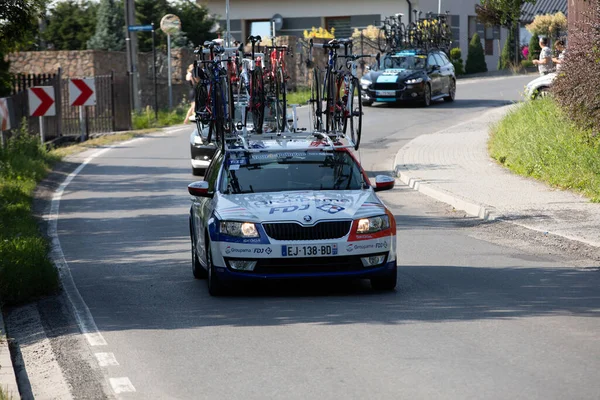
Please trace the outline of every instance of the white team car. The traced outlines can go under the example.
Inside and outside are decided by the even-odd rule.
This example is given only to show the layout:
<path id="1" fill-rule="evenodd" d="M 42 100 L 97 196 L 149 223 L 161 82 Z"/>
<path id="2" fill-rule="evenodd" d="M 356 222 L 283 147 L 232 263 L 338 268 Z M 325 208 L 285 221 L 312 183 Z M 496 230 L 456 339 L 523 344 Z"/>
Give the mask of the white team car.
<path id="1" fill-rule="evenodd" d="M 528 83 L 526 87 L 525 94 L 526 99 L 535 99 L 547 96 L 549 93 L 553 82 L 556 77 L 557 73 L 553 72 L 539 77 Z"/>
<path id="2" fill-rule="evenodd" d="M 206 172 L 204 180 L 187 185 L 192 198 L 189 221 L 192 250 L 192 268 L 195 279 L 207 278 L 210 295 L 222 295 L 229 287 L 228 282 L 248 280 L 333 277 L 369 278 L 373 288 L 379 290 L 394 290 L 397 281 L 396 226 L 394 216 L 376 195 L 376 191 L 394 188 L 395 180 L 388 176 L 377 176 L 373 187 L 363 169 L 348 149 L 331 147 L 322 142 L 263 140 L 251 145 L 253 152 L 218 150 Z"/>

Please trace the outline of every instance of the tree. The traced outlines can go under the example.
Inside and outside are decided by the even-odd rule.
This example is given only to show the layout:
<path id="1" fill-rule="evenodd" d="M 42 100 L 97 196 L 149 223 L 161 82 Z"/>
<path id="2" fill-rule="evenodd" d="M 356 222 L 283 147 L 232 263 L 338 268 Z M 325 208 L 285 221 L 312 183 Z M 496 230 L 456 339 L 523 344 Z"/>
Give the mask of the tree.
<path id="1" fill-rule="evenodd" d="M 541 51 L 541 48 L 539 44 L 539 39 L 536 35 L 532 35 L 532 36 L 529 43 L 529 50 L 528 59 L 531 61 L 535 60 L 533 59 L 538 59 Z"/>
<path id="2" fill-rule="evenodd" d="M 115 51 L 123 51 L 125 47 L 124 30 L 125 23 L 123 10 L 115 4 L 114 0 L 101 0 L 97 13 L 95 34 L 87 43 L 87 49 L 93 49 Z"/>
<path id="3" fill-rule="evenodd" d="M 508 69 L 514 64 L 515 56 L 515 46 L 514 42 L 515 38 L 512 30 L 509 30 L 509 33 L 502 50 L 498 63 L 498 69 L 501 70 Z"/>
<path id="4" fill-rule="evenodd" d="M 484 51 L 481 42 L 480 36 L 476 33 L 475 33 L 469 44 L 466 65 L 466 73 L 468 74 L 482 72 L 487 72 L 487 64 L 486 66 Z"/>
<path id="5" fill-rule="evenodd" d="M 562 34 L 566 34 L 567 28 L 567 17 L 561 12 L 554 14 L 537 15 L 530 24 L 526 25 L 526 29 L 534 35 L 539 36 L 543 36 L 551 38 L 557 38 Z"/>
<path id="6" fill-rule="evenodd" d="M 27 49 L 35 40 L 35 34 L 37 33 L 38 19 L 41 17 L 44 6 L 43 0 L 5 0 L 0 2 L 0 97 L 9 95 L 12 87 L 9 71 L 9 62 L 4 60 L 5 55 L 12 51 L 20 49 Z"/>
<path id="7" fill-rule="evenodd" d="M 211 17 L 205 5 L 198 5 L 195 1 L 185 0 L 180 0 L 174 4 L 174 14 L 179 16 L 181 21 L 182 30 L 193 47 L 203 44 L 207 40 L 211 40 L 215 38 L 216 34 L 210 32 L 215 22 L 214 18 Z"/>
<path id="8" fill-rule="evenodd" d="M 83 50 L 87 48 L 87 43 L 94 34 L 96 23 L 96 18 L 98 6 L 95 2 L 87 0 L 79 2 L 72 0 L 68 0 L 57 3 L 51 11 L 47 21 L 47 27 L 42 36 L 53 49 L 60 50 Z"/>
<path id="9" fill-rule="evenodd" d="M 156 47 L 165 47 L 167 42 L 166 35 L 159 29 L 161 19 L 167 14 L 171 13 L 175 14 L 174 10 L 170 5 L 167 0 L 136 0 L 135 5 L 136 16 L 137 22 L 141 25 L 147 25 L 154 23 L 156 31 Z M 137 32 L 138 44 L 138 48 L 140 52 L 148 52 L 152 51 L 152 36 L 151 32 Z"/>
<path id="10" fill-rule="evenodd" d="M 455 68 L 455 71 L 456 75 L 463 75 L 464 73 L 464 66 L 463 62 L 461 49 L 458 47 L 451 49 L 450 53 L 450 57 L 451 61 Z"/>

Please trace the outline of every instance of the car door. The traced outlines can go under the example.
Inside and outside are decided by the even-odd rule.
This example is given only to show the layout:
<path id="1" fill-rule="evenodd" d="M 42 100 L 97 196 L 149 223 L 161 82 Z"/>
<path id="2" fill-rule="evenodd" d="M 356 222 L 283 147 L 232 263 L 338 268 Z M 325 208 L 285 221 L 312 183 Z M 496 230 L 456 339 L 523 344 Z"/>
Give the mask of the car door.
<path id="1" fill-rule="evenodd" d="M 450 85 L 454 77 L 454 67 L 453 65 L 445 54 L 440 52 L 435 56 L 440 59 L 441 71 L 442 84 L 441 89 L 442 93 L 447 94 L 450 92 Z"/>
<path id="2" fill-rule="evenodd" d="M 196 197 L 193 204 L 194 210 L 194 223 L 196 235 L 196 246 L 200 260 L 205 260 L 206 252 L 206 236 L 208 221 L 211 217 L 213 213 L 217 199 L 213 197 L 214 198 Z M 209 184 L 209 193 L 216 193 L 218 185 L 218 178 L 223 162 L 223 156 L 220 152 L 211 163 L 207 169 L 205 175 L 205 179 Z"/>
<path id="3" fill-rule="evenodd" d="M 432 97 L 439 96 L 441 89 L 441 78 L 440 67 L 433 53 L 429 53 L 427 63 L 427 72 L 430 79 L 431 85 L 431 91 Z"/>

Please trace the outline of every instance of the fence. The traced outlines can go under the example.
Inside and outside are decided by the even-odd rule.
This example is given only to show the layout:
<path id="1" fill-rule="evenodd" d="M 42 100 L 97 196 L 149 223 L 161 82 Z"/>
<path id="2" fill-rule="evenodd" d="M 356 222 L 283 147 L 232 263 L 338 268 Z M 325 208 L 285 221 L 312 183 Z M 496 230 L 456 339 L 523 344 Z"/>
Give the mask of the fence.
<path id="1" fill-rule="evenodd" d="M 121 76 L 113 74 L 94 77 L 96 101 L 96 106 L 85 106 L 85 113 L 80 114 L 80 107 L 69 105 L 69 79 L 62 79 L 60 68 L 55 74 L 24 75 L 20 74 L 13 76 L 13 84 L 12 95 L 9 99 L 9 105 L 12 123 L 11 130 L 7 132 L 2 132 L 2 138 L 9 138 L 12 132 L 21 128 L 22 121 L 26 120 L 29 131 L 33 134 L 40 134 L 40 121 L 44 122 L 44 138 L 47 143 L 62 136 L 79 136 L 84 131 L 86 136 L 93 133 L 101 133 L 127 130 L 131 129 L 130 84 L 126 75 Z M 29 117 L 28 100 L 28 89 L 35 86 L 53 86 L 55 91 L 56 116 L 52 116 L 41 118 Z M 80 117 L 85 114 L 85 120 Z"/>

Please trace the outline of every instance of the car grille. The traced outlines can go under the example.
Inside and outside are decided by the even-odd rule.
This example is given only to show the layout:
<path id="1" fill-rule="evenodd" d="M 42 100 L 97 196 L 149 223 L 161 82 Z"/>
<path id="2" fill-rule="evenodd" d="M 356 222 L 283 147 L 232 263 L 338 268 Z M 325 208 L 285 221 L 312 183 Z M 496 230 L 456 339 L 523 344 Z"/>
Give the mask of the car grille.
<path id="1" fill-rule="evenodd" d="M 374 90 L 402 90 L 404 89 L 404 85 L 400 83 L 375 83 L 372 88 Z"/>
<path id="2" fill-rule="evenodd" d="M 267 223 L 263 224 L 264 229 L 269 237 L 276 240 L 315 240 L 334 239 L 341 238 L 348 234 L 351 225 L 351 221 L 333 221 L 329 222 L 320 222 L 313 226 L 303 226 L 297 223 Z"/>
<path id="3" fill-rule="evenodd" d="M 257 263 L 253 271 L 235 271 L 239 273 L 254 274 L 279 274 L 328 273 L 360 271 L 370 270 L 364 267 L 361 260 L 361 256 L 335 256 L 333 257 L 281 258 L 265 259 L 257 259 Z M 379 267 L 387 262 L 387 256 L 385 262 L 373 268 Z M 228 262 L 229 258 L 224 260 Z"/>

